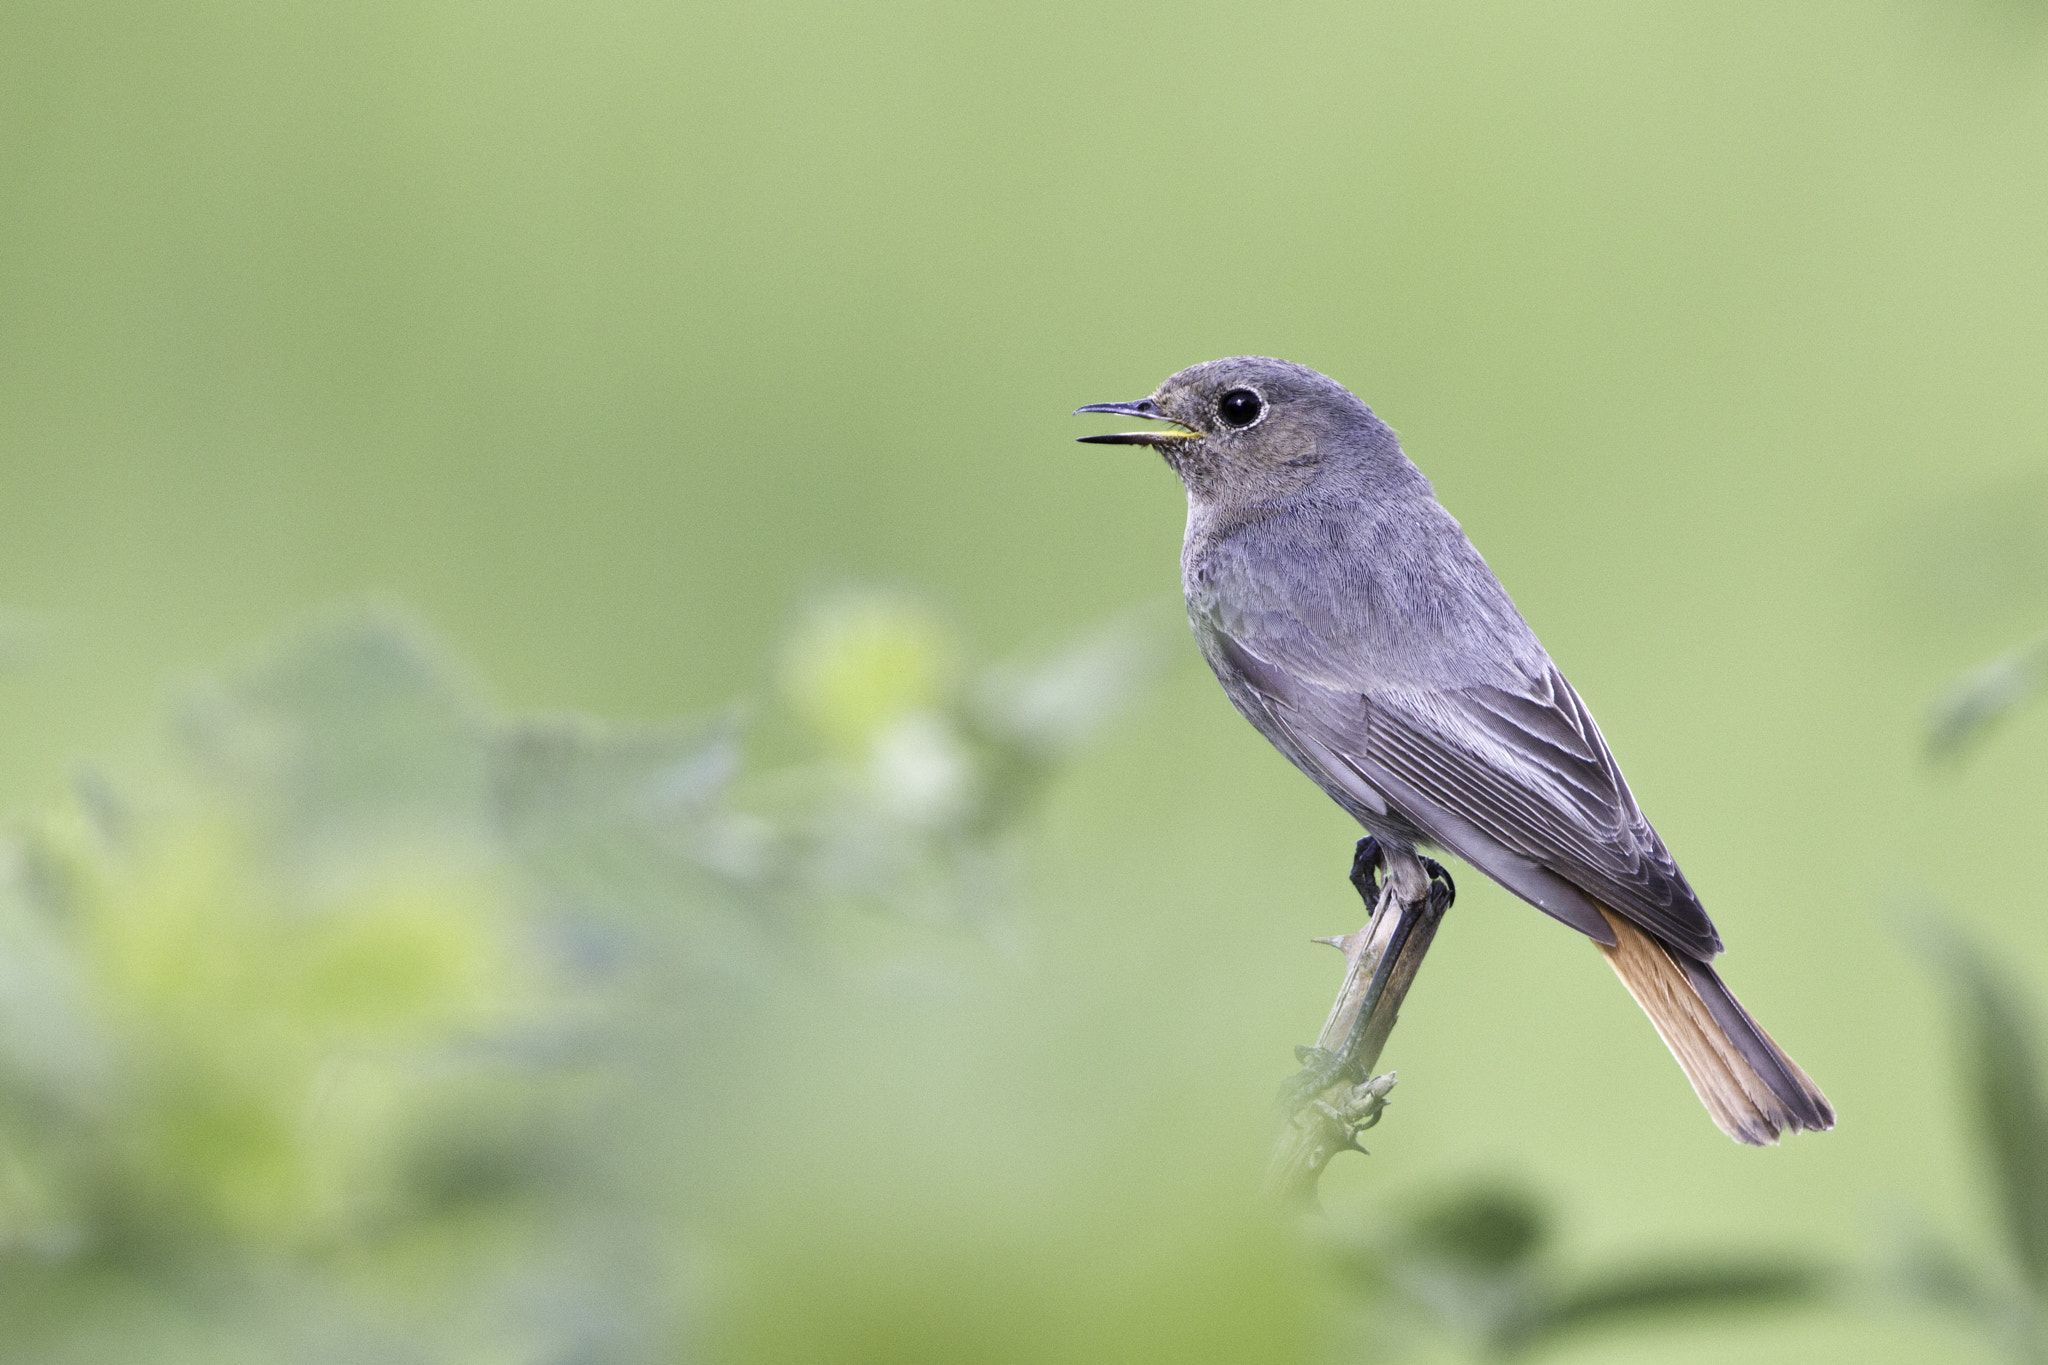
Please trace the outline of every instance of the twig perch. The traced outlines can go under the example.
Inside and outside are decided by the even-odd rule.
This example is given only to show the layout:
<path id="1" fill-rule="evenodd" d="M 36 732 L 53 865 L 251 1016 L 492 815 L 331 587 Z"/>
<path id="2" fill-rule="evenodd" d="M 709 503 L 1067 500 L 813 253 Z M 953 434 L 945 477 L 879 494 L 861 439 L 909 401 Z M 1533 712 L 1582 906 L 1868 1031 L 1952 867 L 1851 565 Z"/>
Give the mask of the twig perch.
<path id="1" fill-rule="evenodd" d="M 1375 839 L 1360 840 L 1350 879 L 1372 910 L 1363 928 L 1342 938 L 1318 940 L 1340 948 L 1348 961 L 1346 975 L 1315 1047 L 1297 1050 L 1306 1067 L 1288 1088 L 1289 1117 L 1268 1166 L 1267 1189 L 1288 1204 L 1312 1204 L 1321 1173 L 1338 1151 L 1359 1150 L 1358 1135 L 1378 1121 L 1396 1077 L 1371 1074 L 1456 889 L 1440 864 L 1403 852 L 1393 856 L 1407 862 L 1393 867 L 1383 887 L 1376 876 L 1376 865 L 1387 857 Z"/>

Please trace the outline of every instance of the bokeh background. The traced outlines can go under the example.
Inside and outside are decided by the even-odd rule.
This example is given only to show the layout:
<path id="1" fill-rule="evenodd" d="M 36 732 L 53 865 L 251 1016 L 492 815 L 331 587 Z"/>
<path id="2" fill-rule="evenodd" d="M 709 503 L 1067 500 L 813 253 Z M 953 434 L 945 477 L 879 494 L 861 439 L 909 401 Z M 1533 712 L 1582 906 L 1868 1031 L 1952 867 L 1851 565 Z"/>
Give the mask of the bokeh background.
<path id="1" fill-rule="evenodd" d="M 1368 1229 L 1426 1191 L 1494 1179 L 1542 1192 L 1568 1262 L 1788 1253 L 1864 1271 L 1916 1219 L 1990 1258 L 1998 1227 L 1961 1101 L 1947 1013 L 1915 926 L 1946 915 L 2023 983 L 2048 982 L 2038 858 L 2048 800 L 2048 708 L 2022 713 L 1959 764 L 1925 760 L 1928 706 L 1960 672 L 2048 626 L 2048 10 L 1995 0 L 1800 5 L 889 5 L 10 3 L 0 13 L 0 793 L 17 826 L 16 881 L 67 886 L 39 939 L 86 1021 L 37 1086 L 122 1074 L 84 1098 L 10 1101 L 4 1302 L 23 1359 L 233 1359 L 1322 1360 L 1442 1346 L 1390 1340 L 1316 1246 L 1255 1202 L 1276 1085 L 1322 1019 L 1339 964 L 1307 939 L 1355 927 L 1347 821 L 1233 715 L 1175 624 L 1181 492 L 1146 453 L 1075 446 L 1077 404 L 1139 397 L 1180 366 L 1233 352 L 1284 355 L 1338 376 L 1394 425 L 1580 689 L 1731 944 L 1725 974 L 1838 1104 L 1841 1129 L 1761 1153 L 1725 1141 L 1592 949 L 1471 874 L 1385 1058 L 1402 1076 L 1388 1120 L 1324 1181 L 1332 1225 Z M 1556 1348 L 1576 1360 L 1990 1359 L 1957 1325 L 1853 1288 L 1807 1310 L 1584 1337 Z M 698 876 L 595 853 L 616 775 L 713 763 L 741 774 Z M 512 836 L 474 774 L 538 744 L 564 834 Z M 403 1132 L 553 1134 L 451 1164 L 443 1204 L 368 1169 L 422 1161 Z M 259 1180 L 231 1119 L 173 1122 L 235 1075 L 287 1156 Z M 921 872 L 777 881 L 778 858 L 835 868 L 829 832 L 857 826 Z M 379 736 L 316 801 L 273 743 L 344 744 L 355 725 Z M 912 797 L 886 820 L 860 785 L 890 763 Z M 338 1053 L 375 1073 L 360 1106 L 333 1101 Z M 57 1008 L 17 985 L 5 1016 L 33 1034 Z M 135 1145 L 136 1084 L 170 1136 Z M 113 1154 L 54 1175 L 79 1131 Z M 335 981 L 335 1018 L 299 1015 Z"/>

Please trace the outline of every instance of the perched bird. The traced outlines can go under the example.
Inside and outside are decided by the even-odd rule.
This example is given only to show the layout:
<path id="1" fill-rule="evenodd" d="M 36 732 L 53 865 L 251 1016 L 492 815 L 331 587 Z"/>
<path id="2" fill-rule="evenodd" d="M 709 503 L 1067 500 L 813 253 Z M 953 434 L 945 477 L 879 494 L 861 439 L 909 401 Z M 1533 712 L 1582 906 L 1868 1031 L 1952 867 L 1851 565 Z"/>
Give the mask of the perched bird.
<path id="1" fill-rule="evenodd" d="M 1150 398 L 1078 409 L 1153 419 L 1166 428 L 1081 438 L 1084 442 L 1153 446 L 1186 485 L 1189 511 L 1181 564 L 1187 609 L 1202 652 L 1239 712 L 1381 843 L 1392 883 L 1412 897 L 1427 890 L 1417 846 L 1447 849 L 1536 907 L 1594 940 L 1675 1056 L 1715 1123 L 1736 1141 L 1762 1146 L 1788 1130 L 1831 1128 L 1835 1116 L 1824 1094 L 1749 1015 L 1709 964 L 1723 944 L 1701 903 L 1636 802 L 1589 712 L 1389 427 L 1342 385 L 1304 366 L 1265 357 L 1236 357 L 1198 364 L 1168 378 Z"/>

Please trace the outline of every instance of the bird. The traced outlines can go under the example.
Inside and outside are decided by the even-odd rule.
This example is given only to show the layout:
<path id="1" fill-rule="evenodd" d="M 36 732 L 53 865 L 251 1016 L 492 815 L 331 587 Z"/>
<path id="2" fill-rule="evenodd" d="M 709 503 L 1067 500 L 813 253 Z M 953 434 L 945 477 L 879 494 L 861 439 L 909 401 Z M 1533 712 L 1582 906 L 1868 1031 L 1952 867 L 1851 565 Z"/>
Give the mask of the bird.
<path id="1" fill-rule="evenodd" d="M 1388 425 L 1342 384 L 1306 366 L 1268 357 L 1238 356 L 1196 364 L 1169 377 L 1148 398 L 1076 409 L 1155 420 L 1162 428 L 1079 437 L 1085 443 L 1151 446 L 1182 480 L 1189 506 L 1180 566 L 1188 615 L 1201 652 L 1238 711 L 1378 842 L 1394 887 L 1413 900 L 1429 891 L 1420 848 L 1448 851 L 1538 909 L 1592 940 L 1656 1028 L 1716 1126 L 1739 1143 L 1768 1146 L 1788 1131 L 1831 1129 L 1836 1116 L 1823 1092 L 1737 1001 L 1712 964 L 1724 944 L 1693 888 L 1640 808 L 1590 712 Z"/>

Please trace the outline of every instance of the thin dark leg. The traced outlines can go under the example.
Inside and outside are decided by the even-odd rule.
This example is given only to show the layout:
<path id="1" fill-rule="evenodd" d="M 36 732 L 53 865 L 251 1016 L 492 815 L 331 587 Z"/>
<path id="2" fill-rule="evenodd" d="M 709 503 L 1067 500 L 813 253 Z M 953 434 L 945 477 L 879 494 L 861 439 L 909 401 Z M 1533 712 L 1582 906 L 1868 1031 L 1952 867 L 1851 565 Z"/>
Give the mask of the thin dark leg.
<path id="1" fill-rule="evenodd" d="M 1361 897 L 1369 914 L 1376 912 L 1382 889 L 1378 869 L 1384 858 L 1379 842 L 1375 837 L 1368 835 L 1357 842 L 1354 859 L 1348 878 Z"/>
<path id="2" fill-rule="evenodd" d="M 1348 879 L 1359 894 L 1369 914 L 1376 912 L 1382 891 L 1379 869 L 1383 864 L 1385 856 L 1377 837 L 1368 835 L 1358 841 Z M 1455 884 L 1447 870 L 1437 860 L 1422 856 L 1420 861 L 1431 881 L 1431 902 L 1442 901 L 1434 907 L 1439 913 L 1450 908 L 1455 898 Z"/>

